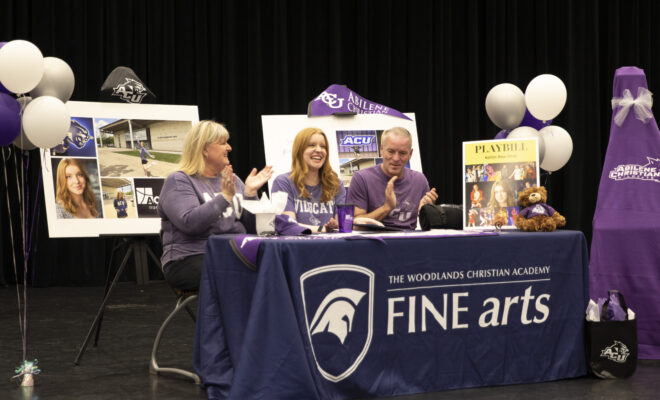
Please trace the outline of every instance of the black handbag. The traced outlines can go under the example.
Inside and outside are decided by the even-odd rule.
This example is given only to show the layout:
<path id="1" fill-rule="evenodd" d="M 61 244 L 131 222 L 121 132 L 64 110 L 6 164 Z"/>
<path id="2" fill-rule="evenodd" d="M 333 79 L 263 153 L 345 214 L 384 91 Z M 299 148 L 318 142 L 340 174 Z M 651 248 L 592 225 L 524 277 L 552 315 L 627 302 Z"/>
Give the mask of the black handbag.
<path id="1" fill-rule="evenodd" d="M 610 290 L 606 301 L 603 305 L 601 315 L 601 322 L 586 321 L 586 349 L 588 365 L 590 372 L 597 377 L 606 379 L 625 378 L 629 377 L 635 372 L 637 361 L 638 348 L 636 319 L 629 320 L 627 307 L 623 295 L 615 290 Z M 626 314 L 626 321 L 610 321 L 604 320 L 609 304 L 611 292 L 617 294 L 621 305 Z"/>
<path id="2" fill-rule="evenodd" d="M 438 205 L 434 204 L 426 204 L 421 209 L 419 215 L 420 225 L 423 230 L 436 229 L 463 229 L 462 217 L 463 209 L 461 205 L 447 204 L 442 204 Z"/>

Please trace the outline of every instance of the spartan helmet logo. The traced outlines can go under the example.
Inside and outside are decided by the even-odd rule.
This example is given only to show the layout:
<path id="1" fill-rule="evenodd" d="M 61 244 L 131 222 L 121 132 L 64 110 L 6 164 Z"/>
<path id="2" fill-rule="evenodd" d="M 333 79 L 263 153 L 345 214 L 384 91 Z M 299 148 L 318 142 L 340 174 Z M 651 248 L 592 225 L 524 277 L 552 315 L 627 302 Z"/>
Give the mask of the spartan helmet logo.
<path id="1" fill-rule="evenodd" d="M 348 334 L 352 329 L 352 324 L 355 311 L 355 308 L 366 293 L 352 289 L 344 288 L 334 290 L 325 297 L 316 312 L 312 320 L 310 329 L 312 335 L 326 331 L 335 335 L 343 345 Z"/>
<path id="2" fill-rule="evenodd" d="M 374 273 L 368 269 L 357 265 L 338 264 L 319 267 L 304 273 L 300 278 L 302 296 L 308 336 L 317 368 L 323 377 L 333 382 L 337 382 L 351 375 L 359 365 L 367 353 L 372 338 L 374 291 Z"/>

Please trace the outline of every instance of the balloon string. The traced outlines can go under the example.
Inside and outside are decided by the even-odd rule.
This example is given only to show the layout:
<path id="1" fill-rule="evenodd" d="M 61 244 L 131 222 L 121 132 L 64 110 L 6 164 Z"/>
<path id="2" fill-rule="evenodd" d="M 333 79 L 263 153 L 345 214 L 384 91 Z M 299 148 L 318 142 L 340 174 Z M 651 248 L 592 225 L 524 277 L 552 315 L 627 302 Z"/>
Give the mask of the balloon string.
<path id="1" fill-rule="evenodd" d="M 41 187 L 41 171 L 39 171 L 39 175 L 37 179 L 37 189 L 34 196 L 34 202 L 32 211 L 31 216 L 29 219 L 30 230 L 28 235 L 27 244 L 26 258 L 29 259 L 32 247 L 32 242 L 35 223 L 38 219 L 34 216 L 38 213 L 38 208 L 37 208 L 40 189 Z M 29 206 L 29 199 L 28 197 L 27 202 Z M 29 161 L 29 154 L 28 159 Z"/>
<path id="2" fill-rule="evenodd" d="M 30 188 L 28 184 L 24 186 L 24 207 L 25 211 L 24 226 L 30 226 Z M 20 152 L 25 157 L 22 157 L 22 164 L 25 171 L 25 175 L 29 177 L 30 170 L 29 159 L 29 153 L 25 152 L 26 153 Z M 24 248 L 24 255 L 26 262 L 26 269 L 27 267 L 27 257 L 29 253 L 29 243 L 30 239 L 29 234 L 24 227 L 24 233 L 26 246 Z"/>
<path id="3" fill-rule="evenodd" d="M 548 188 L 548 183 L 550 179 L 551 173 L 549 170 L 547 173 L 543 174 L 544 176 L 545 174 L 544 179 L 543 186 L 547 188 L 546 189 Z"/>
<path id="4" fill-rule="evenodd" d="M 4 180 L 6 191 L 7 209 L 9 217 L 9 225 L 10 239 L 12 246 L 12 255 L 14 271 L 14 275 L 16 280 L 16 289 L 18 310 L 19 330 L 21 334 L 22 341 L 24 342 L 24 332 L 21 315 L 22 315 L 22 306 L 19 287 L 17 268 L 17 264 L 15 248 L 15 243 L 13 231 L 13 221 L 10 203 L 8 178 L 7 173 L 8 166 L 4 148 L 2 148 L 2 156 L 4 168 L 3 167 L 4 176 Z M 8 149 L 11 153 L 11 150 L 8 146 Z"/>
<path id="5" fill-rule="evenodd" d="M 25 167 L 24 160 L 20 152 L 14 152 L 15 166 L 20 165 L 20 185 L 19 182 L 19 172 L 17 167 L 15 171 L 16 173 L 17 187 L 21 189 L 16 192 L 21 193 L 21 197 L 19 200 L 19 204 L 21 212 L 21 223 L 23 252 L 22 253 L 24 258 L 23 269 L 23 328 L 23 360 L 27 359 L 27 295 L 27 271 L 28 267 L 27 260 L 25 257 L 26 245 L 26 207 L 27 207 L 25 194 L 27 190 L 25 183 Z M 20 163 L 17 158 L 20 157 Z"/>
<path id="6" fill-rule="evenodd" d="M 37 207 L 39 197 L 39 193 L 41 186 L 41 171 L 39 171 L 39 177 L 37 191 L 35 198 L 36 217 L 33 221 L 40 221 L 40 214 L 41 208 Z M 31 281 L 34 285 L 36 273 L 36 268 L 33 268 L 32 271 Z M 39 225 L 37 222 L 33 237 L 39 237 Z M 37 253 L 38 249 L 38 241 L 34 241 L 34 247 L 33 252 Z M 32 225 L 35 226 L 35 224 Z"/>

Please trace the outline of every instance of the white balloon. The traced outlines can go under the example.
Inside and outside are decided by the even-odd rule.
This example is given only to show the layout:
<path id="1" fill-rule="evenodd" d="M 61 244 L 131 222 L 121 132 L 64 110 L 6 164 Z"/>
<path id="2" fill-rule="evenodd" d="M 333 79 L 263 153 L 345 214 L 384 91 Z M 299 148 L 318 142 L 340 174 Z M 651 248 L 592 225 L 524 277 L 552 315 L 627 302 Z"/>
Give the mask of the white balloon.
<path id="1" fill-rule="evenodd" d="M 538 139 L 539 163 L 542 163 L 544 158 L 545 152 L 545 142 L 543 138 L 536 129 L 528 126 L 523 126 L 515 129 L 508 134 L 507 139 L 513 139 L 534 138 Z"/>
<path id="2" fill-rule="evenodd" d="M 567 93 L 566 88 L 561 79 L 553 75 L 547 74 L 536 76 L 528 85 L 525 92 L 525 100 L 527 108 L 532 115 L 539 120 L 546 121 L 553 119 L 560 113 L 566 103 Z"/>
<path id="3" fill-rule="evenodd" d="M 552 125 L 540 129 L 539 134 L 542 136 L 545 143 L 545 153 L 543 161 L 540 163 L 540 167 L 545 170 L 552 172 L 560 169 L 567 163 L 571 156 L 573 148 L 573 144 L 570 134 L 564 129 L 558 126 Z"/>
<path id="4" fill-rule="evenodd" d="M 53 96 L 64 102 L 68 101 L 73 93 L 75 84 L 74 73 L 68 64 L 64 61 L 55 57 L 46 57 L 44 60 L 44 73 L 39 83 L 30 93 L 33 98 L 44 96 Z"/>
<path id="5" fill-rule="evenodd" d="M 495 86 L 488 92 L 485 104 L 486 112 L 493 123 L 501 129 L 511 130 L 519 125 L 524 117 L 526 109 L 524 96 L 521 90 L 515 85 L 508 83 L 503 83 Z"/>
<path id="6" fill-rule="evenodd" d="M 45 149 L 54 147 L 61 143 L 63 139 L 67 135 L 70 124 L 70 114 L 65 104 L 60 100 L 51 96 L 42 96 L 31 101 L 26 107 L 23 114 L 23 128 L 27 137 L 30 142 L 39 147 Z"/>
<path id="7" fill-rule="evenodd" d="M 44 70 L 44 60 L 41 52 L 33 43 L 23 40 L 16 40 L 6 43 L 0 50 L 0 82 L 10 91 L 17 94 L 30 92 L 41 80 Z"/>

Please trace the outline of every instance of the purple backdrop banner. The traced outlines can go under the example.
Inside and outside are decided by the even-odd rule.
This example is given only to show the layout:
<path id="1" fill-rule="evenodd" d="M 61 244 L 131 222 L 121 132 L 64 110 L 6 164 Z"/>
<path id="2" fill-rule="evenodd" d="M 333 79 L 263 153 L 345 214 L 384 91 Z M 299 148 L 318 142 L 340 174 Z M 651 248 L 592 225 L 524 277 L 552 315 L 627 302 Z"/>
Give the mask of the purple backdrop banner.
<path id="1" fill-rule="evenodd" d="M 340 115 L 371 114 L 385 114 L 409 120 L 411 119 L 402 113 L 389 107 L 367 100 L 350 89 L 343 85 L 333 84 L 311 101 L 308 106 L 308 117 L 317 116 Z"/>

